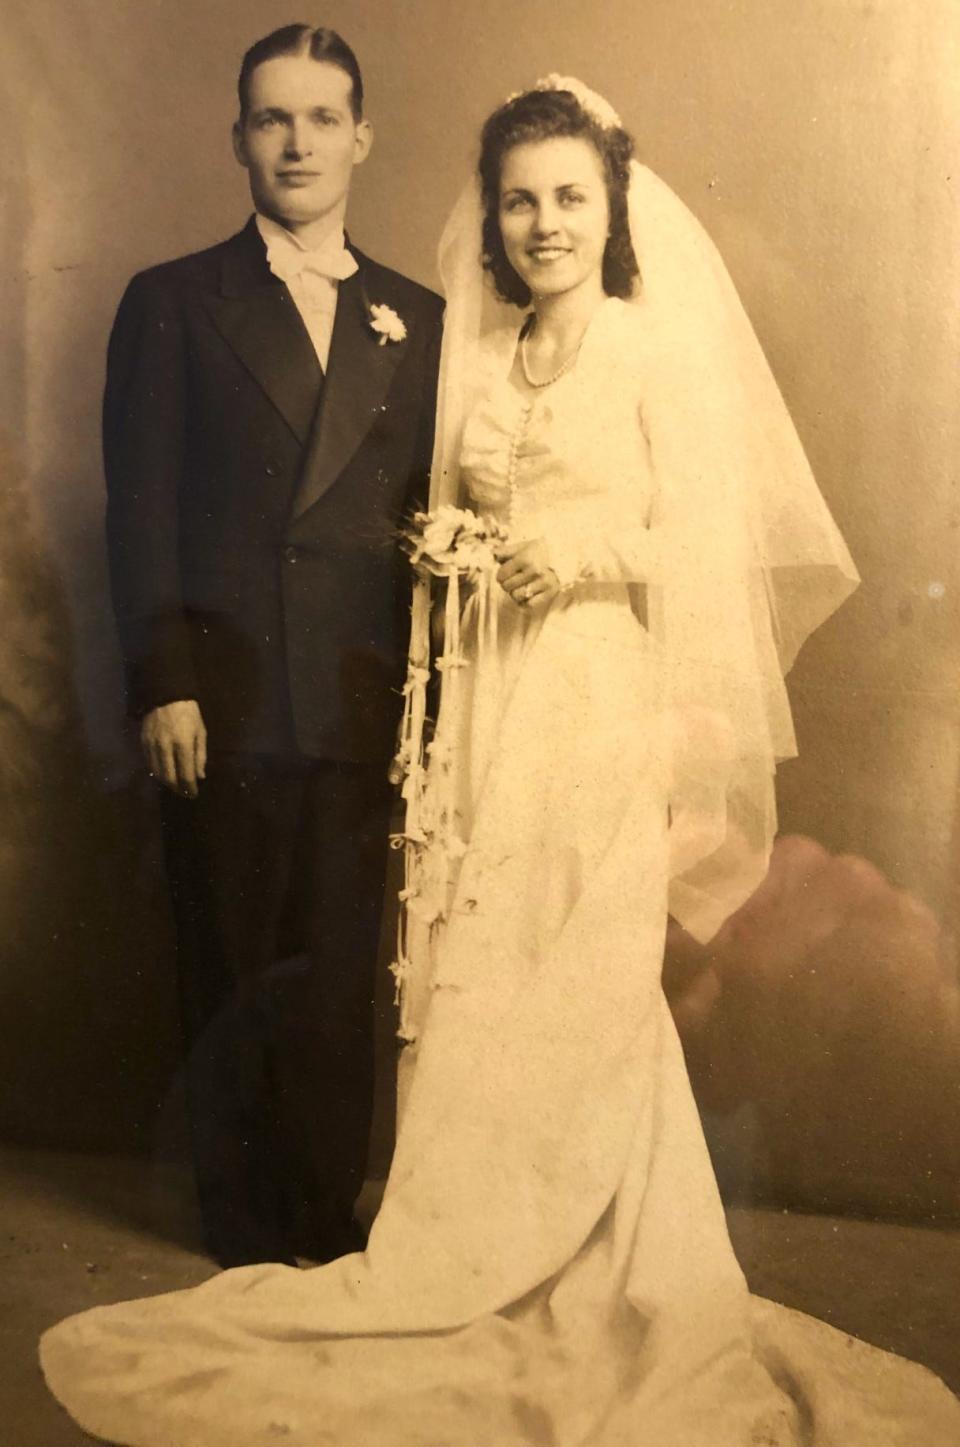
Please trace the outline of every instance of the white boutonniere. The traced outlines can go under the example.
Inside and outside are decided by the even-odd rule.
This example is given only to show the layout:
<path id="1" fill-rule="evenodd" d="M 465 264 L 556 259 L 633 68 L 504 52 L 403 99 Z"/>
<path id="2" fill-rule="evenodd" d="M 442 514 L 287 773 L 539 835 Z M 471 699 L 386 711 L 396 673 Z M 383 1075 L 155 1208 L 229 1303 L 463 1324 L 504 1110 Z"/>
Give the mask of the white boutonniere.
<path id="1" fill-rule="evenodd" d="M 407 335 L 407 328 L 400 316 L 389 306 L 384 304 L 370 304 L 370 325 L 373 331 L 379 335 L 379 345 L 383 346 L 390 342 L 398 343 L 404 341 Z"/>

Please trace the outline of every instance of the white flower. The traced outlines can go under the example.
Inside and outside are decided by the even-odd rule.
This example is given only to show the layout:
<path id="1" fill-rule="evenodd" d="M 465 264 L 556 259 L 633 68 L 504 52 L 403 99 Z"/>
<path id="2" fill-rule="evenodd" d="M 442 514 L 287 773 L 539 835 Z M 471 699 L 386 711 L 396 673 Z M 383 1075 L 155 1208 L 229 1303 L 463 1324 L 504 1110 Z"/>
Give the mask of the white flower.
<path id="1" fill-rule="evenodd" d="M 437 576 L 461 575 L 474 585 L 482 574 L 495 572 L 499 564 L 498 550 L 507 540 L 507 534 L 496 521 L 484 518 L 469 510 L 444 505 L 431 512 L 414 514 L 411 527 L 402 533 L 407 545 L 411 563 L 420 574 L 428 573 Z"/>
<path id="2" fill-rule="evenodd" d="M 384 304 L 370 304 L 370 323 L 372 330 L 379 334 L 379 345 L 383 346 L 388 342 L 401 342 L 407 337 L 407 329 L 405 323 L 392 308 Z"/>
<path id="3" fill-rule="evenodd" d="M 406 680 L 402 690 L 403 695 L 411 694 L 417 687 L 426 686 L 430 678 L 429 669 L 409 665 Z"/>
<path id="4" fill-rule="evenodd" d="M 449 556 L 456 537 L 462 526 L 460 510 L 447 506 L 440 508 L 425 521 L 422 536 L 422 544 L 423 552 L 438 561 L 453 561 Z"/>

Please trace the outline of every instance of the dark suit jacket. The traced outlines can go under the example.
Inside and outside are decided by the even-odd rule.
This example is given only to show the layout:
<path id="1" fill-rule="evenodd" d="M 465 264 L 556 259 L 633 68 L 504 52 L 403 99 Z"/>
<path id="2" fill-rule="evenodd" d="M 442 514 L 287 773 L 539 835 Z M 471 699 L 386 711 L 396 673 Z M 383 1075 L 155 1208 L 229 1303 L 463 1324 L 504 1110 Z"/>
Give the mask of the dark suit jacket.
<path id="1" fill-rule="evenodd" d="M 112 590 L 134 716 L 172 700 L 196 698 L 205 718 L 211 748 L 374 762 L 388 757 L 394 742 L 408 631 L 409 569 L 397 546 L 398 523 L 424 499 L 432 440 L 442 303 L 433 293 L 355 251 L 360 271 L 341 285 L 326 379 L 288 289 L 269 272 L 263 243 L 252 218 L 243 231 L 222 244 L 138 274 L 123 296 L 110 341 L 104 413 L 107 531 Z M 407 339 L 382 345 L 370 325 L 370 304 L 389 304 L 407 326 Z"/>

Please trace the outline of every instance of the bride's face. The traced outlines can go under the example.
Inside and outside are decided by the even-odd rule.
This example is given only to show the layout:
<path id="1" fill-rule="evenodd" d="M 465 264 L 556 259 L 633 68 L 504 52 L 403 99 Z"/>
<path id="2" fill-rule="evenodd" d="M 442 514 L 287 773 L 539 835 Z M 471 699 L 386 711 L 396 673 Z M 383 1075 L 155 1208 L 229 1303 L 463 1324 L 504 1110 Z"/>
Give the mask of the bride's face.
<path id="1" fill-rule="evenodd" d="M 602 268 L 610 221 L 608 197 L 602 161 L 592 143 L 580 137 L 560 137 L 516 145 L 504 155 L 500 180 L 499 223 L 507 259 L 534 296 L 554 296 L 585 286 L 602 285 Z"/>

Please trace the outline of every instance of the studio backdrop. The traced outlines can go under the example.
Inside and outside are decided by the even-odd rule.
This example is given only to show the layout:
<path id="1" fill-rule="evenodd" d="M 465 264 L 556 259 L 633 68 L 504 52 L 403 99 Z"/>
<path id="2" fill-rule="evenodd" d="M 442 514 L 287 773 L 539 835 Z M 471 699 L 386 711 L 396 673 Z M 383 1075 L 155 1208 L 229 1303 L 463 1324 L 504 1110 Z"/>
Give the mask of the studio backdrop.
<path id="1" fill-rule="evenodd" d="M 804 1205 L 940 1217 L 959 1211 L 956 1130 L 960 1025 L 956 943 L 958 888 L 960 417 L 956 405 L 960 8 L 951 0 L 560 0 L 489 0 L 477 7 L 432 0 L 335 0 L 309 15 L 266 0 L 35 0 L 5 18 L 0 396 L 0 922 L 2 977 L 0 1134 L 13 1143 L 124 1151 L 162 1149 L 175 1095 L 177 1045 L 170 932 L 158 854 L 154 800 L 123 727 L 119 665 L 106 587 L 99 415 L 107 334 L 123 287 L 132 272 L 230 235 L 248 216 L 247 183 L 229 148 L 239 56 L 256 37 L 292 19 L 332 25 L 345 34 L 361 58 L 377 140 L 351 199 L 350 234 L 375 257 L 433 286 L 438 232 L 476 151 L 479 122 L 507 94 L 551 70 L 577 75 L 610 98 L 637 139 L 638 153 L 699 215 L 725 257 L 794 416 L 818 480 L 864 578 L 859 592 L 809 644 L 790 678 L 801 756 L 780 771 L 781 840 L 764 890 L 707 951 L 672 931 L 666 975 L 721 1178 L 728 1192 Z"/>

